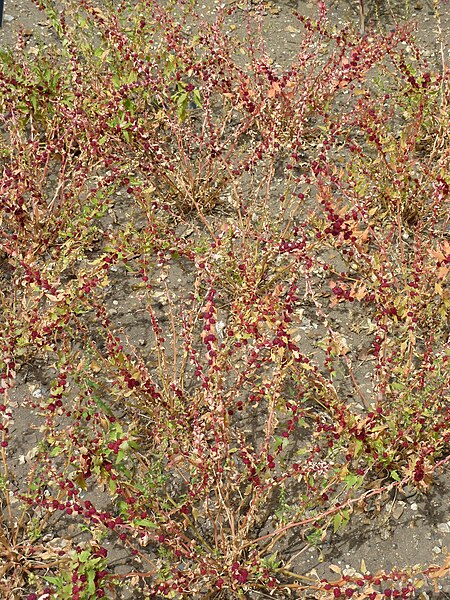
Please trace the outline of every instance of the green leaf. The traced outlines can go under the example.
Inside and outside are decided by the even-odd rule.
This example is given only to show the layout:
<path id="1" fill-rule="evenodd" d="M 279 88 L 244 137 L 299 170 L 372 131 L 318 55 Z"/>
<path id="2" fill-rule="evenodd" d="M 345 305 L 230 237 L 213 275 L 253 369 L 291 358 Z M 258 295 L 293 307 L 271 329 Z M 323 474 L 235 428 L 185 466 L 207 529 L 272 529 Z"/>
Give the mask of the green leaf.
<path id="1" fill-rule="evenodd" d="M 138 75 L 136 71 L 131 70 L 128 74 L 127 83 L 133 83 L 137 81 L 138 77 Z"/>
<path id="2" fill-rule="evenodd" d="M 333 521 L 333 525 L 334 533 L 336 533 L 339 529 L 341 526 L 343 522 L 343 518 L 341 513 L 338 513 L 334 516 Z"/>
<path id="3" fill-rule="evenodd" d="M 395 470 L 394 470 L 390 472 L 390 474 L 391 478 L 396 481 L 401 481 L 401 479 L 397 471 Z"/>
<path id="4" fill-rule="evenodd" d="M 196 106 L 200 108 L 201 108 L 202 104 L 201 99 L 201 95 L 199 90 L 197 89 L 196 88 L 193 92 L 193 100 Z"/>
<path id="5" fill-rule="evenodd" d="M 404 389 L 404 387 L 405 387 L 403 383 L 395 382 L 393 382 L 390 384 L 392 389 L 395 390 L 399 391 Z"/>
<path id="6" fill-rule="evenodd" d="M 362 440 L 356 440 L 355 445 L 354 453 L 354 457 L 356 457 L 359 455 L 362 448 L 363 444 Z"/>
<path id="7" fill-rule="evenodd" d="M 77 556 L 78 560 L 80 563 L 84 563 L 87 561 L 91 554 L 91 551 L 88 549 L 83 551 Z"/>
<path id="8" fill-rule="evenodd" d="M 280 566 L 281 562 L 280 560 L 277 560 L 278 556 L 278 551 L 276 551 L 271 555 L 269 556 L 264 559 L 265 562 L 269 568 L 274 569 L 278 568 Z"/>
<path id="9" fill-rule="evenodd" d="M 157 527 L 157 525 L 152 521 L 148 519 L 138 519 L 134 521 L 134 524 L 137 525 L 154 529 L 158 528 Z"/>
<path id="10" fill-rule="evenodd" d="M 86 18 L 80 14 L 77 14 L 77 18 L 78 24 L 82 27 L 80 28 L 87 29 L 88 27 L 88 22 Z"/>
<path id="11" fill-rule="evenodd" d="M 121 78 L 117 75 L 113 75 L 112 80 L 112 82 L 116 90 L 120 88 L 122 84 L 122 82 Z"/>
<path id="12" fill-rule="evenodd" d="M 124 107 L 126 111 L 133 112 L 134 110 L 134 105 L 131 99 L 127 98 L 124 102 Z"/>
<path id="13" fill-rule="evenodd" d="M 335 534 L 341 527 L 342 527 L 346 526 L 349 520 L 350 516 L 350 512 L 347 510 L 342 510 L 334 516 L 333 521 L 333 526 Z"/>
<path id="14" fill-rule="evenodd" d="M 346 476 L 344 480 L 347 488 L 348 489 L 352 487 L 357 487 L 361 484 L 361 480 L 360 476 L 354 474 L 350 474 Z"/>
<path id="15" fill-rule="evenodd" d="M 95 573 L 94 569 L 89 569 L 87 572 L 87 579 L 88 577 L 87 586 L 87 590 L 90 596 L 90 597 L 94 597 L 95 591 L 95 582 L 94 578 L 96 573 Z"/>
<path id="16" fill-rule="evenodd" d="M 115 495 L 117 488 L 117 484 L 115 480 L 109 479 L 108 480 L 108 485 L 110 490 L 113 495 Z"/>
<path id="17" fill-rule="evenodd" d="M 50 576 L 45 576 L 44 579 L 50 583 L 56 585 L 54 586 L 58 586 L 59 583 L 62 583 L 62 581 L 60 577 Z"/>
<path id="18" fill-rule="evenodd" d="M 282 448 L 283 442 L 283 438 L 280 436 L 275 436 L 274 439 L 275 439 L 275 443 L 274 450 L 277 451 L 281 446 Z"/>

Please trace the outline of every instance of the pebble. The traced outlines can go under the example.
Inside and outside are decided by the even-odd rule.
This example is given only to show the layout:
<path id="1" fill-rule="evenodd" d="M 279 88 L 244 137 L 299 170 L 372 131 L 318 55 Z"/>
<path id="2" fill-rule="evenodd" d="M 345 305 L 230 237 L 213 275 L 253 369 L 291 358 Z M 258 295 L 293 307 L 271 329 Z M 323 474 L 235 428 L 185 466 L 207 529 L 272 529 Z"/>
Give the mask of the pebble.
<path id="1" fill-rule="evenodd" d="M 410 509 L 413 511 L 417 511 L 418 509 L 418 505 L 415 503 L 413 503 L 410 505 Z"/>
<path id="2" fill-rule="evenodd" d="M 11 22 L 15 19 L 14 18 L 13 16 L 8 14 L 4 14 L 3 17 L 3 21 L 10 23 Z"/>
<path id="3" fill-rule="evenodd" d="M 439 523 L 437 526 L 438 531 L 439 531 L 442 533 L 450 533 L 450 526 L 449 522 L 445 523 Z"/>

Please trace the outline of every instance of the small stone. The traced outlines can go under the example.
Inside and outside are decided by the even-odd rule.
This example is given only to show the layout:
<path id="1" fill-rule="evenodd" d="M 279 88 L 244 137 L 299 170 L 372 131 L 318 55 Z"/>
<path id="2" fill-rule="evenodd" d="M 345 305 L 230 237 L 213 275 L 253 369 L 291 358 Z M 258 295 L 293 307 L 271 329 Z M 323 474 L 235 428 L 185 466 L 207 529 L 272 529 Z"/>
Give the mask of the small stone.
<path id="1" fill-rule="evenodd" d="M 8 23 L 13 21 L 14 19 L 14 17 L 8 14 L 4 14 L 3 16 L 3 20 Z"/>
<path id="2" fill-rule="evenodd" d="M 410 505 L 410 509 L 413 511 L 417 511 L 418 510 L 418 506 L 415 502 Z"/>
<path id="3" fill-rule="evenodd" d="M 224 335 L 223 336 L 223 331 L 225 327 L 225 323 L 222 321 L 218 321 L 216 324 L 216 330 L 219 337 L 223 339 Z"/>
<path id="4" fill-rule="evenodd" d="M 440 554 L 442 552 L 441 548 L 437 547 L 439 546 L 435 546 L 432 548 L 432 552 L 436 554 Z"/>
<path id="5" fill-rule="evenodd" d="M 437 526 L 438 531 L 439 531 L 442 533 L 450 533 L 450 526 L 448 522 L 446 523 L 439 523 Z"/>
<path id="6" fill-rule="evenodd" d="M 404 511 L 405 506 L 404 502 L 399 501 L 394 507 L 392 510 L 392 515 L 394 519 L 399 520 L 402 515 Z"/>

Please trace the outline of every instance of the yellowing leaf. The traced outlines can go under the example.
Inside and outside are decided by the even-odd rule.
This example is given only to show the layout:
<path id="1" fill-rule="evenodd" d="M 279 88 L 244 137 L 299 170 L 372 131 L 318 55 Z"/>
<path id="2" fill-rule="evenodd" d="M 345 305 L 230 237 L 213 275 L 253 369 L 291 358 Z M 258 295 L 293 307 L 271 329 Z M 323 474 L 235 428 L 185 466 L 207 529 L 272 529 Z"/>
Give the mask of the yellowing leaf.
<path id="1" fill-rule="evenodd" d="M 437 274 L 439 279 L 445 279 L 449 272 L 449 267 L 445 266 L 441 266 L 438 270 Z"/>
<path id="2" fill-rule="evenodd" d="M 442 286 L 439 283 L 435 282 L 435 287 L 434 285 L 435 291 L 435 292 L 441 296 L 442 297 L 444 293 L 443 290 Z"/>
<path id="3" fill-rule="evenodd" d="M 329 569 L 333 572 L 337 574 L 341 574 L 341 568 L 339 566 L 334 564 L 330 564 L 329 567 Z"/>
<path id="4" fill-rule="evenodd" d="M 277 82 L 273 82 L 271 88 L 268 90 L 267 95 L 268 98 L 273 98 L 279 93 L 281 89 L 280 86 Z"/>

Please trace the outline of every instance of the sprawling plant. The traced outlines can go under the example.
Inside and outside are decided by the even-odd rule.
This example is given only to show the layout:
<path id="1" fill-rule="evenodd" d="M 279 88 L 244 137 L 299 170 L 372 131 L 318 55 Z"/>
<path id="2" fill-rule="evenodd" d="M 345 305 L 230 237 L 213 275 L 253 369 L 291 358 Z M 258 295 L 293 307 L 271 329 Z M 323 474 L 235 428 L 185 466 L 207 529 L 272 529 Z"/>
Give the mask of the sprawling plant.
<path id="1" fill-rule="evenodd" d="M 391 572 L 362 573 L 327 582 L 303 571 L 301 557 L 306 548 L 320 545 L 350 523 L 353 513 L 409 485 L 425 492 L 447 462 L 450 438 L 449 391 L 449 124 L 448 69 L 428 65 L 407 27 L 369 37 L 329 25 L 323 4 L 316 20 L 297 15 L 303 33 L 296 56 L 285 69 L 274 65 L 263 40 L 258 13 L 248 16 L 242 37 L 227 34 L 236 9 L 220 9 L 211 23 L 201 20 L 192 4 L 148 1 L 115 5 L 67 1 L 59 14 L 50 3 L 40 3 L 55 33 L 53 46 L 2 53 L 0 71 L 1 139 L 0 221 L 1 333 L 1 455 L 0 588 L 10 598 L 110 598 L 126 584 L 154 598 L 246 598 L 248 593 L 345 598 L 411 597 L 422 582 L 446 576 L 450 564 L 399 567 Z M 21 417 L 33 422 L 32 443 L 24 453 L 12 426 Z M 115 571 L 111 556 L 120 549 L 126 558 L 126 571 Z M 24 392 L 26 375 L 39 368 L 41 383 Z"/>

